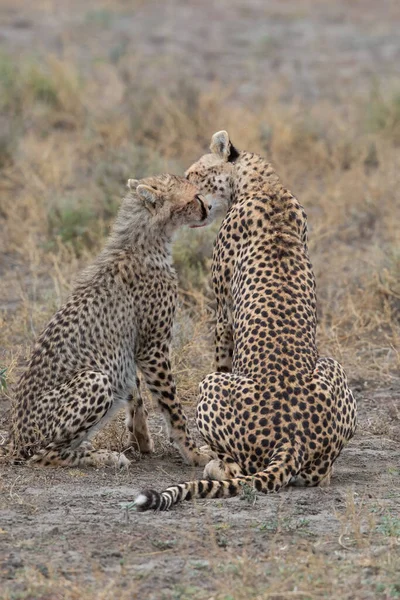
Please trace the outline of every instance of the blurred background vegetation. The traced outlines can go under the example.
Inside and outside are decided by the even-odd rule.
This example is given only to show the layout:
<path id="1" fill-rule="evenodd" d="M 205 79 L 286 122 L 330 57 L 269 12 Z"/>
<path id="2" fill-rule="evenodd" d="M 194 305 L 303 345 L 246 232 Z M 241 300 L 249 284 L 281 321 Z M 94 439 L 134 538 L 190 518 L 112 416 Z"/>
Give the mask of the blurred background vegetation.
<path id="1" fill-rule="evenodd" d="M 400 212 L 400 82 L 397 71 L 400 55 L 395 19 L 399 16 L 399 4 L 388 1 L 386 19 L 376 31 L 372 3 L 340 3 L 292 2 L 207 3 L 206 13 L 202 3 L 125 1 L 108 2 L 39 0 L 31 3 L 2 1 L 0 49 L 0 235 L 1 266 L 0 301 L 2 316 L 0 363 L 12 384 L 34 337 L 70 289 L 75 273 L 100 250 L 125 190 L 126 179 L 166 171 L 180 173 L 207 149 L 211 133 L 225 127 L 238 147 L 260 152 L 272 162 L 283 180 L 305 206 L 309 218 L 310 250 L 317 278 L 319 303 L 319 340 L 321 352 L 332 354 L 344 363 L 353 381 L 376 381 L 399 376 L 400 249 L 398 227 Z M 191 398 L 201 375 L 212 368 L 212 300 L 208 277 L 216 225 L 205 230 L 181 232 L 173 250 L 182 288 L 181 306 L 176 331 L 176 368 Z"/>

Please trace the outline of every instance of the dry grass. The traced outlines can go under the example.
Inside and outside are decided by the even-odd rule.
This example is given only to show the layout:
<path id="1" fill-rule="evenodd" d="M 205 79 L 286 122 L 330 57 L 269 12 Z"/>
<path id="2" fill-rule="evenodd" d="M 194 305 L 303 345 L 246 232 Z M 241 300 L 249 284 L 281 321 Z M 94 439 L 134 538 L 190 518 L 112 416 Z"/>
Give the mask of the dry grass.
<path id="1" fill-rule="evenodd" d="M 83 62 L 75 58 L 73 36 L 62 38 L 65 52 L 44 59 L 0 54 L 0 308 L 0 391 L 7 402 L 37 334 L 70 290 L 75 275 L 100 249 L 125 189 L 126 179 L 164 171 L 180 173 L 205 150 L 214 131 L 225 127 L 239 147 L 260 152 L 269 158 L 287 186 L 297 195 L 309 214 L 310 252 L 317 279 L 319 304 L 318 339 L 321 353 L 332 355 L 343 363 L 353 383 L 382 384 L 398 383 L 400 374 L 400 170 L 400 84 L 383 91 L 375 83 L 370 94 L 343 95 L 309 104 L 285 92 L 284 83 L 271 84 L 265 100 L 249 98 L 238 103 L 235 87 L 209 84 L 205 87 L 179 77 L 161 88 L 142 78 L 142 57 L 126 54 L 123 39 L 117 42 L 107 60 Z M 181 581 L 165 598 L 204 600 L 272 600 L 328 598 L 399 599 L 399 519 L 378 503 L 373 512 L 369 501 L 350 492 L 337 516 L 339 539 L 302 535 L 287 522 L 266 527 L 273 540 L 267 551 L 257 559 L 225 548 L 222 530 L 211 547 L 204 548 L 204 538 L 199 539 L 199 560 L 186 562 Z M 182 403 L 193 406 L 199 379 L 212 369 L 213 300 L 207 277 L 217 225 L 205 230 L 180 233 L 173 252 L 181 283 L 180 307 L 175 330 L 173 363 Z M 97 572 L 91 584 L 66 576 L 46 565 L 19 567 L 16 582 L 9 580 L 0 595 L 3 600 L 105 599 L 145 597 L 147 570 L 129 571 L 122 562 L 117 573 Z M 125 10 L 125 3 L 89 3 L 83 27 L 91 35 L 98 27 L 107 32 L 112 26 L 115 10 Z M 121 450 L 125 443 L 121 417 L 101 434 L 100 443 Z M 385 436 L 392 426 L 379 415 L 372 416 L 366 433 Z M 164 435 L 155 435 L 157 454 L 169 454 Z M 45 16 L 56 3 L 43 1 L 38 8 Z M 192 570 L 200 571 L 202 588 L 192 584 Z M 393 402 L 393 422 L 399 419 Z"/>
<path id="2" fill-rule="evenodd" d="M 318 282 L 321 352 L 332 354 L 344 363 L 353 379 L 389 379 L 399 373 L 400 261 L 398 226 L 400 210 L 397 132 L 398 97 L 357 99 L 346 105 L 346 123 L 343 118 L 344 106 L 320 102 L 307 111 L 301 102 L 281 103 L 278 89 L 274 101 L 250 107 L 235 104 L 233 91 L 214 88 L 202 91 L 185 86 L 160 93 L 145 89 L 132 105 L 133 81 L 123 81 L 117 66 L 107 65 L 105 81 L 98 83 L 79 72 L 79 65 L 52 57 L 46 63 L 18 62 L 3 54 L 0 62 L 1 106 L 8 118 L 1 137 L 1 249 L 5 258 L 2 270 L 1 298 L 11 309 L 1 333 L 1 346 L 7 349 L 0 361 L 7 368 L 16 354 L 25 353 L 35 334 L 68 291 L 75 272 L 99 250 L 119 203 L 127 179 L 165 170 L 180 172 L 205 149 L 212 130 L 225 126 L 242 147 L 254 149 L 268 156 L 290 189 L 296 193 L 309 214 L 310 250 Z M 179 341 L 196 313 L 207 314 L 207 303 L 211 298 L 208 283 L 211 250 L 216 231 L 215 226 L 206 231 L 181 233 L 175 248 L 175 258 L 185 293 L 178 327 L 176 364 L 183 377 L 195 365 L 194 380 L 208 369 L 211 363 L 202 359 L 210 328 L 206 318 Z M 94 97 L 112 88 L 105 107 L 98 103 L 92 111 Z M 181 365 L 180 352 L 186 357 Z"/>
<path id="3" fill-rule="evenodd" d="M 46 62 L 19 61 L 3 55 L 0 62 L 0 105 L 7 115 L 0 147 L 1 163 L 0 248 L 4 257 L 0 294 L 5 307 L 0 334 L 0 366 L 3 392 L 9 393 L 36 335 L 68 293 L 76 272 L 91 260 L 103 243 L 128 179 L 166 170 L 180 173 L 206 149 L 211 132 L 224 126 L 242 146 L 267 155 L 291 190 L 298 196 L 309 214 L 310 251 L 317 279 L 319 304 L 319 343 L 321 353 L 332 355 L 343 363 L 352 381 L 374 383 L 398 379 L 400 362 L 400 247 L 398 231 L 400 212 L 400 177 L 398 169 L 397 120 L 398 96 L 372 96 L 346 105 L 346 124 L 343 120 L 344 106 L 320 102 L 306 110 L 301 101 L 280 102 L 281 88 L 271 92 L 267 106 L 259 102 L 250 108 L 235 103 L 233 90 L 212 87 L 204 91 L 189 87 L 187 83 L 160 93 L 144 89 L 139 97 L 134 92 L 134 80 L 123 78 L 118 67 L 109 63 L 101 80 L 87 78 L 73 62 L 50 57 Z M 206 230 L 180 232 L 173 251 L 183 290 L 174 339 L 174 366 L 182 403 L 194 403 L 199 380 L 212 369 L 213 301 L 208 279 L 213 241 L 218 227 L 218 223 Z M 125 442 L 121 419 L 102 432 L 100 443 L 122 450 Z M 168 451 L 161 434 L 156 448 L 161 452 Z M 108 102 L 93 105 L 93 99 L 103 93 Z"/>

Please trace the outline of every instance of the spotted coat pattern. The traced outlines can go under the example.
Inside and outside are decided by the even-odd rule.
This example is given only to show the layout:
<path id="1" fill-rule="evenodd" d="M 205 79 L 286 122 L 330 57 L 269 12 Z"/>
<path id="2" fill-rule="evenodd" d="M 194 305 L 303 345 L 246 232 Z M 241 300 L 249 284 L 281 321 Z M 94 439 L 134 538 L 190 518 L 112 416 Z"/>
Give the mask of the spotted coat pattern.
<path id="1" fill-rule="evenodd" d="M 174 231 L 182 225 L 199 226 L 208 222 L 209 208 L 195 186 L 182 178 L 167 175 L 140 180 L 129 180 L 130 190 L 122 204 L 111 235 L 104 249 L 92 265 L 79 278 L 71 295 L 50 321 L 37 340 L 27 367 L 17 387 L 12 415 L 10 450 L 15 460 L 29 461 L 46 465 L 97 465 L 112 464 L 125 465 L 130 462 L 124 455 L 104 450 L 94 450 L 89 440 L 122 405 L 126 407 L 129 442 L 143 452 L 151 452 L 154 446 L 147 426 L 147 414 L 140 391 L 138 372 L 139 370 L 165 416 L 172 441 L 176 443 L 184 459 L 191 464 L 205 464 L 209 458 L 198 451 L 189 433 L 186 419 L 177 396 L 170 360 L 170 345 L 177 298 L 177 277 L 171 262 L 170 244 Z"/>
<path id="2" fill-rule="evenodd" d="M 136 501 L 138 510 L 156 509 L 165 510 L 182 499 L 232 496 L 239 494 L 245 484 L 265 493 L 277 491 L 289 484 L 312 486 L 329 483 L 332 467 L 346 442 L 353 436 L 356 425 L 356 405 L 342 366 L 331 358 L 319 357 L 316 344 L 316 306 L 315 281 L 307 246 L 307 219 L 303 208 L 292 194 L 283 187 L 270 164 L 260 156 L 247 152 L 238 152 L 232 145 L 226 132 L 218 132 L 213 138 L 210 154 L 204 156 L 187 171 L 187 179 L 199 186 L 203 194 L 209 194 L 227 204 L 228 211 L 218 234 L 213 255 L 212 278 L 217 301 L 216 352 L 216 371 L 201 381 L 197 409 L 198 428 L 216 456 L 204 469 L 205 479 L 172 486 L 163 492 L 146 491 Z"/>

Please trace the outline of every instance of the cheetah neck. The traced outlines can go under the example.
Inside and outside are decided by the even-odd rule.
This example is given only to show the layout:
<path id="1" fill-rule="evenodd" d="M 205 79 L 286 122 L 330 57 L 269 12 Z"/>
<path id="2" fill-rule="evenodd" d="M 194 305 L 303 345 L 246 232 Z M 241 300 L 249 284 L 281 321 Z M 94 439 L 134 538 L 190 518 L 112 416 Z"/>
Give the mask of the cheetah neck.
<path id="1" fill-rule="evenodd" d="M 152 272 L 159 269 L 169 271 L 174 278 L 174 271 L 172 267 L 172 234 L 162 227 L 157 228 L 147 215 L 145 209 L 125 202 L 121 208 L 105 246 L 92 264 L 76 279 L 76 289 L 99 277 L 104 279 L 104 272 L 118 272 L 119 269 L 144 273 L 145 271 Z"/>
<path id="2" fill-rule="evenodd" d="M 231 204 L 234 204 L 251 194 L 261 191 L 265 193 L 267 191 L 276 192 L 282 189 L 282 186 L 278 176 L 270 163 L 260 156 L 256 154 L 246 152 L 242 152 L 239 159 L 235 164 L 233 178 Z"/>
<path id="3" fill-rule="evenodd" d="M 248 219 L 249 225 L 253 224 L 253 217 L 258 217 L 257 224 L 261 223 L 265 231 L 272 235 L 283 235 L 301 238 L 306 224 L 306 216 L 303 208 L 292 194 L 283 187 L 271 164 L 261 157 L 250 153 L 242 153 L 234 172 L 232 189 L 231 206 L 243 206 L 247 215 L 252 214 Z"/>
<path id="4" fill-rule="evenodd" d="M 144 250 L 146 254 L 152 254 L 152 248 L 157 254 L 161 253 L 166 254 L 170 253 L 170 248 L 173 232 L 169 229 L 169 224 L 152 216 L 146 208 L 132 196 L 128 196 L 124 200 L 121 206 L 113 226 L 110 237 L 107 244 L 107 248 L 118 249 L 140 248 Z"/>

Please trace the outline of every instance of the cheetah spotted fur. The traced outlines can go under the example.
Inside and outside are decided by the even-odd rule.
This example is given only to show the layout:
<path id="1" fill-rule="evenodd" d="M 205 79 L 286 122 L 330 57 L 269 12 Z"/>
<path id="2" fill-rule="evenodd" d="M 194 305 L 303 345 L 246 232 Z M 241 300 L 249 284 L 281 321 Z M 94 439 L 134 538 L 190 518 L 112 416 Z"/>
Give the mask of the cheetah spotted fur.
<path id="1" fill-rule="evenodd" d="M 185 176 L 205 194 L 227 204 L 228 211 L 218 234 L 213 254 L 212 279 L 217 302 L 216 351 L 216 372 L 209 375 L 201 382 L 197 408 L 197 425 L 210 448 L 218 456 L 205 465 L 204 479 L 172 486 L 163 492 L 145 491 L 136 498 L 136 510 L 165 510 L 183 499 L 227 497 L 238 495 L 246 484 L 263 493 L 276 492 L 289 484 L 315 486 L 329 483 L 333 465 L 345 444 L 354 435 L 356 424 L 356 405 L 343 368 L 334 359 L 318 357 L 316 342 L 316 305 L 315 282 L 307 246 L 307 222 L 304 210 L 293 195 L 283 187 L 270 164 L 257 154 L 236 151 L 226 131 L 213 135 L 210 154 L 205 155 L 189 168 Z"/>
<path id="2" fill-rule="evenodd" d="M 147 412 L 143 403 L 137 374 L 139 370 L 165 416 L 171 439 L 178 447 L 184 459 L 191 464 L 205 464 L 210 457 L 199 452 L 190 436 L 185 415 L 177 398 L 170 362 L 170 343 L 177 298 L 177 277 L 171 263 L 170 243 L 173 233 L 183 225 L 202 226 L 210 220 L 210 207 L 194 185 L 185 179 L 169 175 L 128 181 L 129 192 L 123 201 L 111 234 L 103 250 L 92 265 L 80 276 L 70 297 L 53 317 L 38 339 L 28 365 L 17 386 L 11 424 L 9 451 L 15 461 L 26 461 L 43 465 L 78 466 L 127 465 L 129 461 L 124 454 L 93 448 L 88 441 L 113 415 L 122 405 L 126 407 L 126 423 L 130 438 L 129 443 L 143 452 L 151 452 L 154 446 L 147 425 Z"/>

